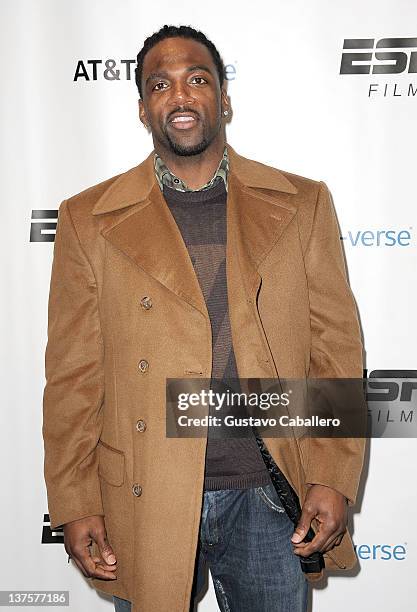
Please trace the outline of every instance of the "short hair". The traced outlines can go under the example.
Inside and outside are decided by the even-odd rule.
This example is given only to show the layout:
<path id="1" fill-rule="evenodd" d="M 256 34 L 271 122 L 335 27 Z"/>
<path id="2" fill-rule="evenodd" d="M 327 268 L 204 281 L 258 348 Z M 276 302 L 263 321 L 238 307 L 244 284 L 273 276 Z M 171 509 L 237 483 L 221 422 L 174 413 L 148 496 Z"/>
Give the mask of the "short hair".
<path id="1" fill-rule="evenodd" d="M 142 48 L 137 55 L 137 65 L 135 69 L 135 80 L 140 97 L 142 99 L 142 87 L 141 83 L 143 70 L 144 59 L 149 50 L 153 48 L 157 43 L 167 38 L 181 38 L 192 39 L 204 45 L 209 51 L 216 67 L 221 88 L 224 81 L 224 63 L 215 45 L 206 37 L 204 33 L 189 26 L 181 25 L 182 26 L 164 25 L 160 30 L 151 35 L 145 40 Z"/>

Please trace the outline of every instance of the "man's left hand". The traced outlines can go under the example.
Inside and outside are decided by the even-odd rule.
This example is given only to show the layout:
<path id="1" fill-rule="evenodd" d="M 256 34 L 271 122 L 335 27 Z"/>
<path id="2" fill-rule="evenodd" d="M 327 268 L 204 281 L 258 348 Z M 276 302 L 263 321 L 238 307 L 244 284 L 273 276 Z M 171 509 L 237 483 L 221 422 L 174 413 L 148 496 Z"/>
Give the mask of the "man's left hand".
<path id="1" fill-rule="evenodd" d="M 307 557 L 316 551 L 325 552 L 340 544 L 346 531 L 347 521 L 347 499 L 339 492 L 329 487 L 318 484 L 312 484 L 308 490 L 302 510 L 300 519 L 291 540 L 294 547 L 294 553 L 303 557 Z M 312 541 L 307 543 L 302 541 L 306 535 L 313 519 L 317 520 L 319 527 Z"/>

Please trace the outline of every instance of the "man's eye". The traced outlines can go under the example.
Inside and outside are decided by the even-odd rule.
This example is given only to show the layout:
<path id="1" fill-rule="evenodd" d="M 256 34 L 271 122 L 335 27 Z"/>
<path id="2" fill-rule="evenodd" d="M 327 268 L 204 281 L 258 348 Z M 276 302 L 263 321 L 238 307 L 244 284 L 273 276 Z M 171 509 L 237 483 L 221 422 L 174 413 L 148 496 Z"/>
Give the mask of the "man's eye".
<path id="1" fill-rule="evenodd" d="M 158 86 L 163 86 L 167 85 L 163 82 L 159 82 L 152 88 L 155 90 L 160 90 L 163 88 Z"/>
<path id="2" fill-rule="evenodd" d="M 207 80 L 204 78 L 200 76 L 194 76 L 193 78 L 192 76 L 192 81 L 198 81 L 198 84 L 207 83 Z"/>

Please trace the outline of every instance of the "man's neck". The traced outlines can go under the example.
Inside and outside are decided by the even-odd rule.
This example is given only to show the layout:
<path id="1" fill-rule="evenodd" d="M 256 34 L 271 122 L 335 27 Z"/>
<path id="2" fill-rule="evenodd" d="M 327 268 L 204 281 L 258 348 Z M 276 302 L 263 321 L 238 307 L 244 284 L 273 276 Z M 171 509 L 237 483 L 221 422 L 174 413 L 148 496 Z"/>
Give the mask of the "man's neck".
<path id="1" fill-rule="evenodd" d="M 194 189 L 198 189 L 209 181 L 216 171 L 222 158 L 225 145 L 225 141 L 222 141 L 214 146 L 208 148 L 200 154 L 189 156 L 180 156 L 173 153 L 166 148 L 155 145 L 155 152 L 159 155 L 171 172 L 184 181 L 189 188 Z"/>

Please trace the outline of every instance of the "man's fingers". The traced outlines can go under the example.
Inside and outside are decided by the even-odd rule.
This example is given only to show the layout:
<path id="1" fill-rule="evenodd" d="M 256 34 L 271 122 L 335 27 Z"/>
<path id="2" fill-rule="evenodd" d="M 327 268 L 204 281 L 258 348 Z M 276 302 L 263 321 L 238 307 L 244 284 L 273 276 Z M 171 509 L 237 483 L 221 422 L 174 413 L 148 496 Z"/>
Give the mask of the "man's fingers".
<path id="1" fill-rule="evenodd" d="M 342 533 L 336 534 L 336 536 L 334 537 L 330 537 L 324 544 L 321 550 L 322 552 L 326 552 L 330 550 L 336 546 L 340 545 L 341 542 L 343 538 L 344 532 Z"/>
<path id="2" fill-rule="evenodd" d="M 70 522 L 64 525 L 64 539 L 65 549 L 72 558 L 85 577 L 112 580 L 116 579 L 115 573 L 116 569 L 116 558 L 107 540 L 104 518 L 100 515 L 93 515 L 88 517 Z M 91 547 L 93 543 L 98 548 L 93 558 Z"/>
<path id="3" fill-rule="evenodd" d="M 296 529 L 296 532 L 291 539 L 294 553 L 303 557 L 307 557 L 317 551 L 324 552 L 330 549 L 340 543 L 346 529 L 347 515 L 347 498 L 337 491 L 329 487 L 318 484 L 312 484 L 308 491 L 304 503 L 300 522 Z M 302 542 L 307 532 L 306 528 L 314 517 L 319 523 L 318 529 L 311 542 Z"/>
<path id="4" fill-rule="evenodd" d="M 311 542 L 303 543 L 299 544 L 294 547 L 294 553 L 304 557 L 308 557 L 313 553 L 317 551 L 324 552 L 330 544 L 334 545 L 333 542 L 340 534 L 340 532 L 334 521 L 330 520 L 321 523 L 319 529 Z"/>
<path id="5" fill-rule="evenodd" d="M 345 532 L 346 534 L 346 529 L 344 532 L 337 537 L 335 542 L 334 545 L 335 546 L 339 546 L 341 543 L 343 539 Z"/>
<path id="6" fill-rule="evenodd" d="M 320 549 L 325 540 L 327 540 L 327 536 L 323 536 L 319 531 L 315 536 L 312 541 L 307 543 L 303 543 L 299 546 L 293 549 L 293 552 L 298 555 L 303 557 L 307 557 Z"/>
<path id="7" fill-rule="evenodd" d="M 93 578 L 108 579 L 112 580 L 117 578 L 114 573 L 115 567 L 114 565 L 110 571 L 106 569 L 107 565 L 102 563 L 104 562 L 97 557 L 92 558 L 87 547 L 81 552 L 72 551 L 72 557 L 78 567 L 86 578 Z M 101 564 L 97 563 L 96 559 L 101 560 Z"/>
<path id="8" fill-rule="evenodd" d="M 105 564 L 112 565 L 116 564 L 116 557 L 107 539 L 106 531 L 101 531 L 96 534 L 93 534 L 94 539 L 98 547 L 100 555 L 101 555 L 103 560 Z"/>
<path id="9" fill-rule="evenodd" d="M 75 556 L 71 556 L 71 558 L 74 562 L 75 564 L 82 573 L 86 578 L 89 578 L 89 576 L 86 570 L 83 565 Z"/>
<path id="10" fill-rule="evenodd" d="M 312 508 L 307 504 L 305 504 L 302 510 L 302 513 L 290 542 L 297 544 L 301 543 L 307 534 L 311 524 L 311 522 L 314 517 L 314 512 Z"/>
<path id="11" fill-rule="evenodd" d="M 111 571 L 114 572 L 117 568 L 117 563 L 116 563 L 112 565 L 106 564 L 103 560 L 103 559 L 97 556 L 93 556 L 92 559 L 96 565 L 98 565 L 107 571 Z"/>

